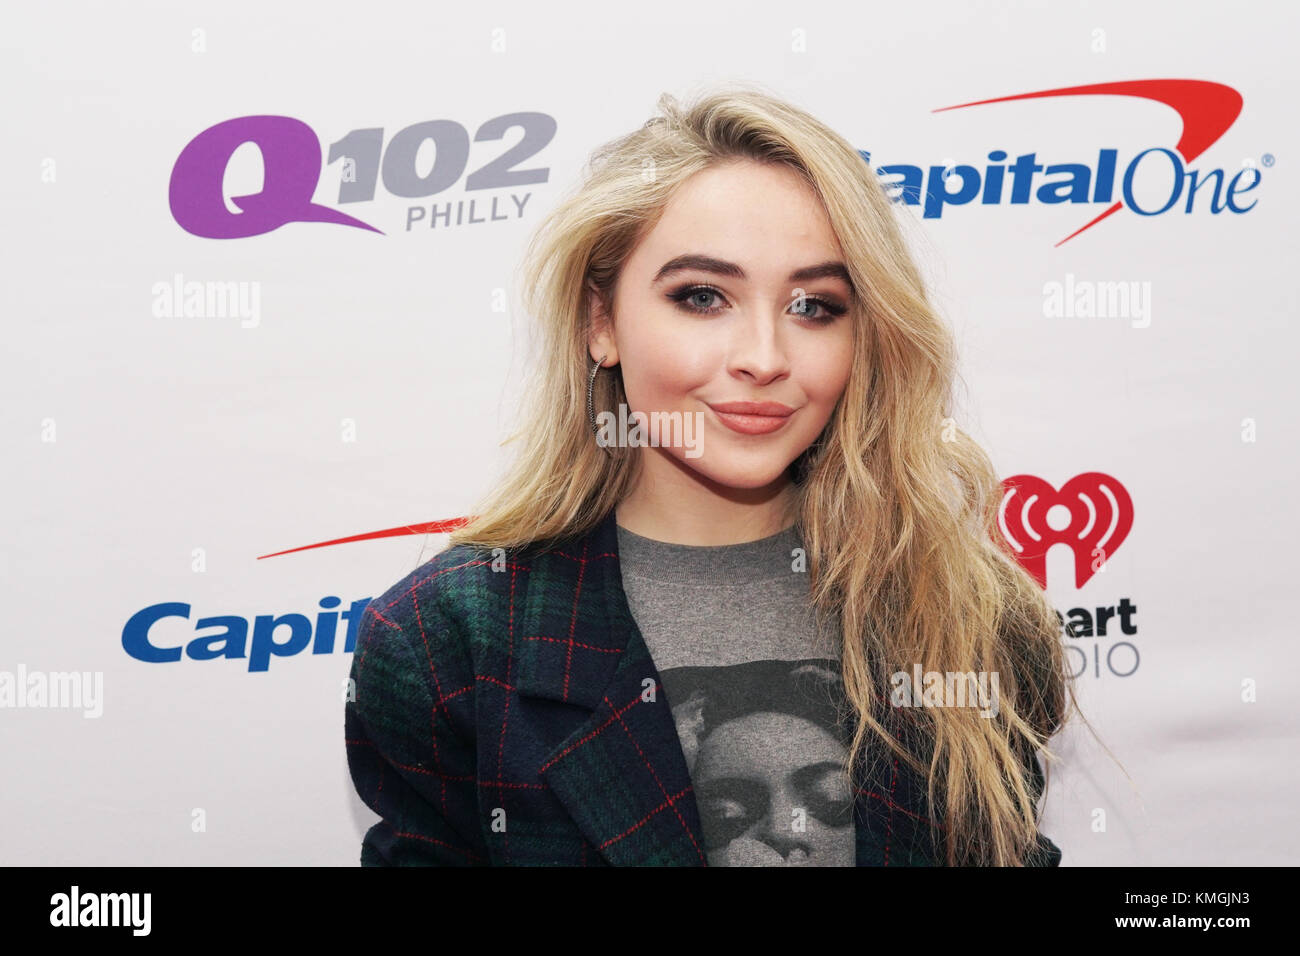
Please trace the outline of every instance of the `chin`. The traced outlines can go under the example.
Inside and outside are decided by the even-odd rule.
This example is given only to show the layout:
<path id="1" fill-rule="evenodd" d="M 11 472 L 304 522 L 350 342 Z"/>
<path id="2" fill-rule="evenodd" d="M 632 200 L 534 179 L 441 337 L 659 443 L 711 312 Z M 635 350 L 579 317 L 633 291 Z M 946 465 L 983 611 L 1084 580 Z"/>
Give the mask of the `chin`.
<path id="1" fill-rule="evenodd" d="M 786 475 L 791 463 L 779 457 L 764 456 L 760 459 L 747 461 L 741 456 L 719 455 L 708 461 L 709 457 L 707 453 L 699 458 L 681 460 L 687 467 L 716 484 L 727 487 L 741 489 L 758 489 L 766 487 L 780 480 Z"/>

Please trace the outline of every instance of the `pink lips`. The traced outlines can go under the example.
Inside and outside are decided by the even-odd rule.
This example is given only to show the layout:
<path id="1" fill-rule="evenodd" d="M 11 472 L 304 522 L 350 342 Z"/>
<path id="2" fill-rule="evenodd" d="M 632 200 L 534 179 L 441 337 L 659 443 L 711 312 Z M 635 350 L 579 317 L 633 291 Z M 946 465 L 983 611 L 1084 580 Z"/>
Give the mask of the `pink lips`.
<path id="1" fill-rule="evenodd" d="M 784 426 L 795 409 L 777 402 L 740 402 L 710 403 L 710 407 L 724 425 L 739 433 L 755 435 L 773 432 Z"/>

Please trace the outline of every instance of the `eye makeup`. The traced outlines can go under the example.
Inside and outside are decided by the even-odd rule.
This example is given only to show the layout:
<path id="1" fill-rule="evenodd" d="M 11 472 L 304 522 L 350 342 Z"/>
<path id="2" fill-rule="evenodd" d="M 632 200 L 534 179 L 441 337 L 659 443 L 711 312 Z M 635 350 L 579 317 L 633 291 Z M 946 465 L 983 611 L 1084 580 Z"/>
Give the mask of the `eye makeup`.
<path id="1" fill-rule="evenodd" d="M 665 294 L 685 312 L 698 315 L 717 315 L 725 308 L 720 305 L 705 307 L 690 302 L 694 297 L 705 295 L 713 296 L 725 300 L 725 295 L 716 287 L 703 283 L 691 283 L 679 287 Z M 816 325 L 827 325 L 848 312 L 848 307 L 841 303 L 819 295 L 805 295 L 801 297 L 805 308 L 811 306 L 822 309 L 821 315 L 801 314 L 801 317 Z"/>

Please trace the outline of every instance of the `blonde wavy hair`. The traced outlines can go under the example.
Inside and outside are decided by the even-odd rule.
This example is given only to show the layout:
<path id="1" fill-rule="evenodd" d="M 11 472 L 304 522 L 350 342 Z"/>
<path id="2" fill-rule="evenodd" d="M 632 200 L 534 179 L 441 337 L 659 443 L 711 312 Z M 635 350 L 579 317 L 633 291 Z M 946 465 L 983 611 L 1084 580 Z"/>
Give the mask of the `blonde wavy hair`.
<path id="1" fill-rule="evenodd" d="M 610 308 L 621 266 L 684 181 L 703 169 L 740 159 L 784 165 L 816 190 L 842 249 L 853 287 L 854 359 L 847 386 L 822 434 L 792 465 L 798 491 L 796 520 L 807 550 L 813 604 L 820 624 L 840 629 L 845 692 L 856 719 L 845 771 L 861 770 L 872 734 L 928 781 L 930 821 L 944 833 L 942 853 L 948 865 L 1024 865 L 1037 835 L 1036 796 L 1025 763 L 1040 754 L 1049 768 L 1058 758 L 1047 743 L 1065 722 L 1067 701 L 1077 711 L 1055 609 L 995 532 L 1002 488 L 988 456 L 950 417 L 957 361 L 952 335 L 931 304 L 878 175 L 848 141 L 810 114 L 758 88 L 734 87 L 704 94 L 685 107 L 667 93 L 660 98 L 658 116 L 594 151 L 582 182 L 551 211 L 525 251 L 523 287 L 527 312 L 541 320 L 535 373 L 514 465 L 465 525 L 451 535 L 450 543 L 511 549 L 587 533 L 634 487 L 641 467 L 638 453 L 607 456 L 593 439 L 586 415 L 590 283 Z M 925 671 L 997 673 L 1001 691 L 995 718 L 982 717 L 977 707 L 910 708 L 906 733 L 891 725 L 887 703 L 890 674 Z M 597 409 L 627 401 L 618 367 L 596 378 Z"/>

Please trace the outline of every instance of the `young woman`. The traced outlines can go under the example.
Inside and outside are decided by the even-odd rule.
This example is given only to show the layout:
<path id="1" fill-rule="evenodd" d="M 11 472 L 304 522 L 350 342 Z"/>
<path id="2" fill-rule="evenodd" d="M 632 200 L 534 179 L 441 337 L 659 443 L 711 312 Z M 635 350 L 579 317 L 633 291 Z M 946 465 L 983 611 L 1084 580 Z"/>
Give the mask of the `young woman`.
<path id="1" fill-rule="evenodd" d="M 847 140 L 802 110 L 758 90 L 733 88 L 683 107 L 667 95 L 646 125 L 596 151 L 583 186 L 551 212 L 528 250 L 528 309 L 541 323 L 539 363 L 515 467 L 441 552 L 368 604 L 356 647 L 345 723 L 350 769 L 360 797 L 381 817 L 362 840 L 363 865 L 1057 865 L 1061 852 L 1036 830 L 1049 739 L 1063 724 L 1069 690 L 1056 611 L 994 533 L 1001 488 L 987 455 L 950 419 L 955 347 L 928 298 L 876 174 Z M 926 677 L 948 675 L 946 697 Z"/>

